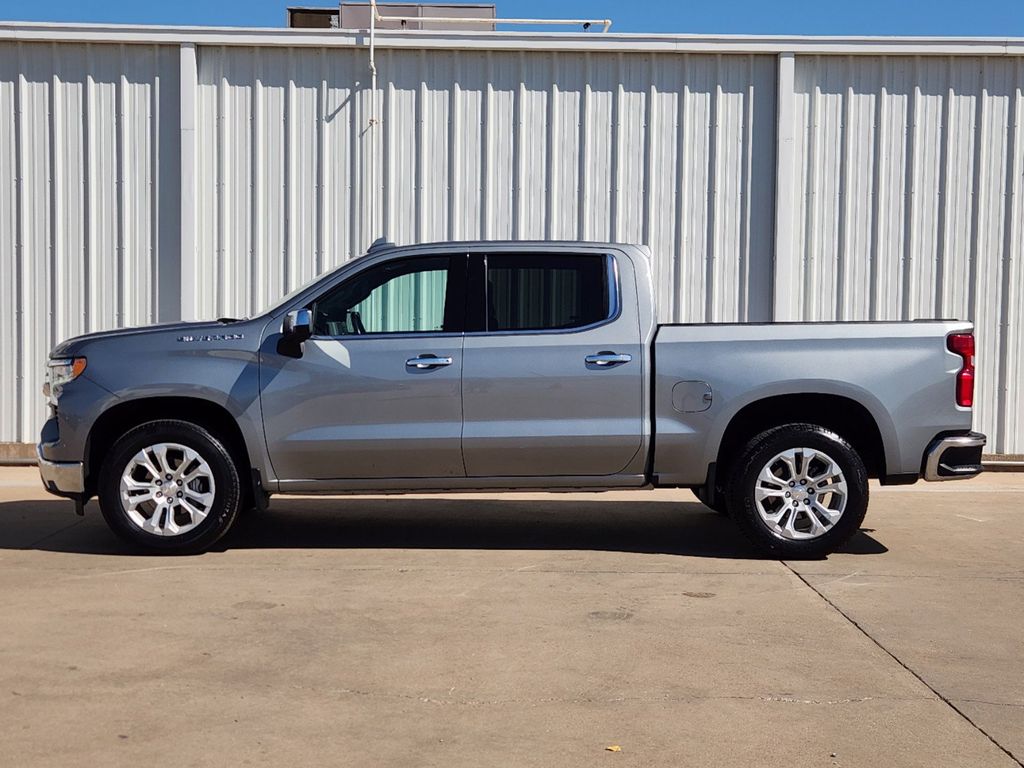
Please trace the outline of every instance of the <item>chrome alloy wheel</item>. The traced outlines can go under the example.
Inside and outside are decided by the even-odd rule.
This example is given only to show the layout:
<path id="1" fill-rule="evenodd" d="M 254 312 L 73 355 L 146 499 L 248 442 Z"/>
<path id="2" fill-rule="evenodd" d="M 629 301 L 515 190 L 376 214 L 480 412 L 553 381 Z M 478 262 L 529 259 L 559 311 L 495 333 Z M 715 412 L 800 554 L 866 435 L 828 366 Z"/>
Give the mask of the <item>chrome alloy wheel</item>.
<path id="1" fill-rule="evenodd" d="M 143 449 L 130 459 L 121 476 L 120 497 L 124 510 L 131 522 L 147 533 L 159 536 L 175 536 L 188 532 L 200 524 L 210 512 L 215 498 L 215 484 L 212 470 L 204 458 L 194 449 L 175 443 L 159 443 Z"/>
<path id="2" fill-rule="evenodd" d="M 847 482 L 838 464 L 824 452 L 804 447 L 786 450 L 776 455 L 765 464 L 758 475 L 754 489 L 754 502 L 761 519 L 773 535 L 787 540 L 805 540 L 818 538 L 832 529 L 841 517 L 847 505 L 848 495 Z"/>

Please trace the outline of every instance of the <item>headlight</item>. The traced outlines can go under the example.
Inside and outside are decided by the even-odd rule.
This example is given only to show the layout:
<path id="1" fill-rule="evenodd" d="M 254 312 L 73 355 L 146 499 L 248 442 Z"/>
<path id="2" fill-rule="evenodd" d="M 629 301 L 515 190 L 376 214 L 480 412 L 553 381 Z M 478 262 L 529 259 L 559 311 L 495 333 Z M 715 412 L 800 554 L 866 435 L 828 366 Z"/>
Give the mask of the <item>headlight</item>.
<path id="1" fill-rule="evenodd" d="M 85 370 L 87 361 L 84 357 L 52 359 L 48 362 L 43 389 L 43 393 L 51 405 L 56 406 L 57 400 L 60 396 L 63 386 L 77 378 Z"/>

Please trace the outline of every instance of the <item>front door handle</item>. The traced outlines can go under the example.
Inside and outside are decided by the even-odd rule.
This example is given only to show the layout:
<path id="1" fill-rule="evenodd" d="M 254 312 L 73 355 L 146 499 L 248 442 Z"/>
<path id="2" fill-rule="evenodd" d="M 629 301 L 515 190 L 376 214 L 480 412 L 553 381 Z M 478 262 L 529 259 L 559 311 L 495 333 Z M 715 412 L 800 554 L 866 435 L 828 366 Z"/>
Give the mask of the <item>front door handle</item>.
<path id="1" fill-rule="evenodd" d="M 421 354 L 419 356 L 406 360 L 406 367 L 418 369 L 428 369 L 451 365 L 453 362 L 453 357 L 440 357 L 430 354 Z"/>
<path id="2" fill-rule="evenodd" d="M 630 362 L 632 360 L 632 356 L 628 354 L 620 354 L 609 351 L 603 351 L 593 355 L 589 355 L 585 357 L 585 362 L 596 366 L 607 367 Z"/>

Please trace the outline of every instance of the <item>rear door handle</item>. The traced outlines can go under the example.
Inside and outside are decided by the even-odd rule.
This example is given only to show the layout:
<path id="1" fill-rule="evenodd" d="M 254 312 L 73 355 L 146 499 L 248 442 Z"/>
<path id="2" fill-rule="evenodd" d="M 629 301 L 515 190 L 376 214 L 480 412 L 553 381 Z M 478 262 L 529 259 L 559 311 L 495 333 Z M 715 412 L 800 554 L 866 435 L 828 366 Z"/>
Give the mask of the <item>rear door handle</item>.
<path id="1" fill-rule="evenodd" d="M 454 362 L 452 357 L 440 357 L 430 354 L 423 354 L 406 360 L 406 367 L 418 369 L 428 369 L 450 365 Z"/>
<path id="2" fill-rule="evenodd" d="M 607 367 L 630 362 L 632 360 L 632 356 L 628 354 L 620 354 L 609 351 L 603 351 L 593 355 L 589 355 L 585 357 L 585 362 L 596 366 Z"/>

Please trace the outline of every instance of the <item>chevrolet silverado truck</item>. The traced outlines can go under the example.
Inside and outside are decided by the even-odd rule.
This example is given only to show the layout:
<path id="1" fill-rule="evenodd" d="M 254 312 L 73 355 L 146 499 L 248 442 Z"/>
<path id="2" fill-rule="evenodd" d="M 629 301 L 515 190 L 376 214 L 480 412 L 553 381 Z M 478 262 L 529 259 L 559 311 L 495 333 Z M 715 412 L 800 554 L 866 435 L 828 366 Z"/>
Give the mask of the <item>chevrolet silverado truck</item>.
<path id="1" fill-rule="evenodd" d="M 37 450 L 43 484 L 50 492 L 73 499 L 79 513 L 94 495 L 112 531 L 139 547 L 169 553 L 201 552 L 225 535 L 241 512 L 265 507 L 271 494 L 387 492 L 690 488 L 707 507 L 730 516 L 755 543 L 778 558 L 819 557 L 833 551 L 859 529 L 867 510 L 870 477 L 886 485 L 967 478 L 979 474 L 985 436 L 972 431 L 974 340 L 971 324 L 958 321 L 658 324 L 649 250 L 641 246 L 571 242 L 458 242 L 398 247 L 379 241 L 364 255 L 296 291 L 254 318 L 168 324 L 90 334 L 66 341 L 52 350 L 44 392 L 51 408 Z"/>

